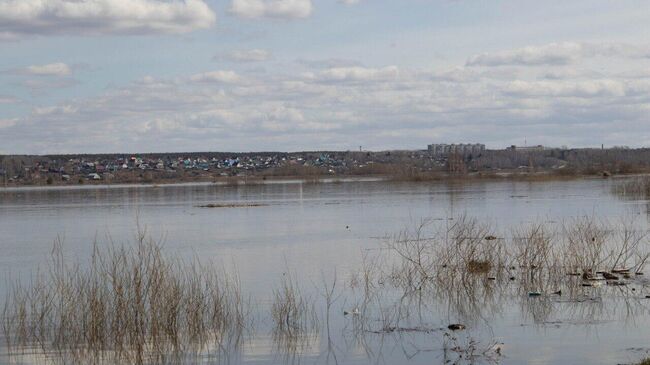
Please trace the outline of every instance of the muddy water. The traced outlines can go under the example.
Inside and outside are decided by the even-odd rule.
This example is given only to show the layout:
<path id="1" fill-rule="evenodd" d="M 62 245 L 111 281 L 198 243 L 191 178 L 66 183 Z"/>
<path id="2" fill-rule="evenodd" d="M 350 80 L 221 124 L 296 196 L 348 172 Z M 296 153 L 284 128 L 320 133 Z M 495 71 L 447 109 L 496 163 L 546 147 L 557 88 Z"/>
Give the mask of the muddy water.
<path id="1" fill-rule="evenodd" d="M 163 243 L 165 252 L 171 256 L 192 257 L 237 269 L 244 289 L 255 303 L 256 328 L 239 350 L 228 356 L 227 362 L 250 364 L 294 363 L 385 364 L 427 364 L 458 360 L 458 354 L 442 351 L 456 346 L 473 352 L 476 363 L 494 361 L 505 364 L 612 364 L 633 362 L 650 351 L 650 301 L 642 300 L 649 291 L 642 280 L 627 288 L 585 289 L 585 301 L 566 300 L 561 297 L 528 298 L 525 292 L 502 281 L 492 283 L 494 289 L 462 292 L 460 288 L 449 288 L 454 298 L 424 295 L 413 302 L 418 312 L 407 320 L 409 327 L 423 330 L 373 333 L 381 325 L 373 322 L 359 335 L 353 315 L 344 316 L 342 312 L 355 306 L 355 293 L 343 294 L 332 307 L 329 337 L 323 321 L 301 346 L 285 348 L 271 335 L 272 324 L 267 313 L 272 291 L 284 273 L 291 272 L 316 301 L 322 315 L 322 301 L 314 289 L 323 274 L 330 277 L 335 270 L 343 289 L 360 267 L 363 256 L 380 249 L 384 238 L 427 218 L 441 220 L 461 214 L 478 217 L 504 232 L 522 223 L 541 222 L 556 224 L 578 216 L 591 215 L 614 221 L 634 219 L 640 228 L 647 227 L 648 201 L 624 200 L 610 194 L 612 180 L 592 180 L 551 182 L 475 182 L 466 184 L 398 183 L 374 181 L 315 184 L 288 183 L 245 186 L 184 185 L 180 186 L 0 189 L 0 276 L 0 299 L 4 302 L 9 280 L 24 279 L 45 263 L 55 237 L 61 237 L 69 260 L 85 260 L 90 254 L 94 243 L 131 243 L 139 227 Z M 0 347 L 0 363 L 42 363 L 41 357 L 9 355 L 5 347 Z M 446 331 L 448 323 L 464 322 L 468 329 L 458 332 Z M 216 363 L 224 359 L 207 356 L 191 360 L 195 362 Z M 214 203 L 216 208 L 199 207 Z"/>

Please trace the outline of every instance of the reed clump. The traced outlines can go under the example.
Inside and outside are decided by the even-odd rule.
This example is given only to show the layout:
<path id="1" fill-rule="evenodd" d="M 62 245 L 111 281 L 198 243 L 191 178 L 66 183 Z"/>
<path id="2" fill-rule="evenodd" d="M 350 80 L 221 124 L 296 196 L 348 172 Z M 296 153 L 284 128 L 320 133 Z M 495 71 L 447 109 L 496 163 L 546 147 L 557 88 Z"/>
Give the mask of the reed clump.
<path id="1" fill-rule="evenodd" d="M 297 283 L 289 274 L 285 274 L 279 288 L 275 289 L 271 309 L 271 316 L 273 320 L 274 328 L 274 335 L 279 337 L 294 338 L 300 337 L 308 334 L 314 331 L 318 328 L 318 317 L 313 300 L 309 297 L 303 294 Z"/>
<path id="2" fill-rule="evenodd" d="M 650 175 L 641 177 L 623 180 L 621 183 L 615 184 L 612 188 L 613 193 L 623 197 L 647 199 L 650 195 Z"/>
<path id="3" fill-rule="evenodd" d="M 48 269 L 34 278 L 28 285 L 16 281 L 5 305 L 3 327 L 9 346 L 37 346 L 46 351 L 55 351 L 64 355 L 89 354 L 115 362 L 140 364 L 165 362 L 171 357 L 177 357 L 210 349 L 225 349 L 239 346 L 243 335 L 251 324 L 248 320 L 249 304 L 243 297 L 237 277 L 201 264 L 198 260 L 185 262 L 164 257 L 159 244 L 140 235 L 134 247 L 111 247 L 102 251 L 96 245 L 90 262 L 85 266 L 65 263 L 61 240 L 55 242 Z"/>
<path id="4" fill-rule="evenodd" d="M 582 275 L 587 279 L 598 272 L 608 277 L 611 272 L 640 273 L 650 257 L 650 252 L 647 248 L 648 233 L 637 226 L 633 220 L 623 218 L 618 225 L 592 216 L 586 216 L 569 219 L 558 225 L 543 223 L 528 224 L 513 228 L 510 235 L 499 239 L 490 225 L 468 216 L 462 215 L 441 223 L 433 221 L 424 221 L 411 230 L 406 230 L 388 240 L 387 247 L 393 255 L 393 265 L 388 278 L 392 283 L 406 291 L 421 290 L 427 285 L 443 285 L 450 280 L 470 283 L 475 279 L 471 276 L 482 275 L 491 280 L 502 278 L 525 280 L 531 287 L 542 285 L 539 280 L 548 280 L 569 274 Z"/>

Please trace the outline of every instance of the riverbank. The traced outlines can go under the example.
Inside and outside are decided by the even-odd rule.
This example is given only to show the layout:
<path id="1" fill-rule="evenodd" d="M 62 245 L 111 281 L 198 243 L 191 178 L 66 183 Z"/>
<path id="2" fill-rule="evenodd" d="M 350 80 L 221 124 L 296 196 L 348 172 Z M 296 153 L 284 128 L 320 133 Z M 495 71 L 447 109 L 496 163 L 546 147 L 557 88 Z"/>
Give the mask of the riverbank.
<path id="1" fill-rule="evenodd" d="M 630 177 L 637 176 L 645 176 L 649 173 L 620 174 L 612 175 L 608 173 L 588 174 L 577 173 L 567 174 L 550 171 L 524 172 L 520 171 L 500 171 L 498 172 L 475 172 L 463 174 L 455 174 L 443 172 L 423 172 L 407 174 L 376 174 L 354 175 L 312 175 L 308 176 L 300 175 L 273 176 L 259 175 L 231 176 L 204 176 L 193 178 L 141 179 L 81 180 L 74 181 L 32 182 L 17 182 L 0 185 L 0 190 L 23 188 L 84 188 L 121 186 L 128 187 L 140 186 L 147 187 L 187 185 L 208 185 L 229 186 L 282 183 L 335 183 L 369 181 L 422 182 L 462 182 L 484 180 L 542 181 L 561 181 L 581 179 Z"/>
<path id="2" fill-rule="evenodd" d="M 582 178 L 586 177 L 650 173 L 650 149 L 545 149 L 540 151 L 486 150 L 478 154 L 442 155 L 423 150 L 379 151 L 339 151 L 220 153 L 212 152 L 148 154 L 15 156 L 0 156 L 0 186 L 82 185 L 93 184 L 156 184 L 205 182 L 231 184 L 252 183 L 256 181 L 283 180 L 321 181 L 325 179 L 361 178 L 370 177 L 399 181 L 420 181 L 482 179 L 526 179 L 533 180 Z"/>

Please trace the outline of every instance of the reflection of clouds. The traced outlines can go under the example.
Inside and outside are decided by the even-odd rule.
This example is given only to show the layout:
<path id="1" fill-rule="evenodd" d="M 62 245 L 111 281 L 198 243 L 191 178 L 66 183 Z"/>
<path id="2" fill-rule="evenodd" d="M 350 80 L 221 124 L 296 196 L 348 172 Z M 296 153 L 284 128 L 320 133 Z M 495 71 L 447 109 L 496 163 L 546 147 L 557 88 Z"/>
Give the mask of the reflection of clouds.
<path id="1" fill-rule="evenodd" d="M 293 338 L 279 337 L 272 335 L 266 335 L 257 333 L 245 342 L 242 347 L 242 356 L 244 361 L 249 360 L 261 359 L 263 360 L 281 357 L 282 358 L 293 359 L 315 357 L 320 355 L 322 350 L 320 346 L 322 339 L 319 333 L 312 333 Z"/>
<path id="2" fill-rule="evenodd" d="M 267 358 L 271 356 L 275 353 L 275 347 L 273 337 L 272 335 L 265 335 L 257 334 L 246 341 L 242 348 L 242 355 L 246 358 Z"/>

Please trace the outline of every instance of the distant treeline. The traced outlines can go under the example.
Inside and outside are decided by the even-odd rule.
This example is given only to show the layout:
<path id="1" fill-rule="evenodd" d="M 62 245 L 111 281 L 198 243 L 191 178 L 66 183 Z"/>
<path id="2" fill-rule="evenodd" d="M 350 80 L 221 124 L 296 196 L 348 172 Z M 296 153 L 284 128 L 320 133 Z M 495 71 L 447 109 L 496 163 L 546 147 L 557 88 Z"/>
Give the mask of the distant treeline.
<path id="1" fill-rule="evenodd" d="M 584 174 L 592 174 L 606 171 L 612 173 L 631 173 L 647 171 L 650 166 L 650 148 L 636 149 L 550 149 L 539 151 L 526 152 L 502 150 L 491 150 L 469 161 L 470 167 L 478 170 L 495 169 L 511 169 L 525 167 L 535 169 L 557 169 Z"/>

